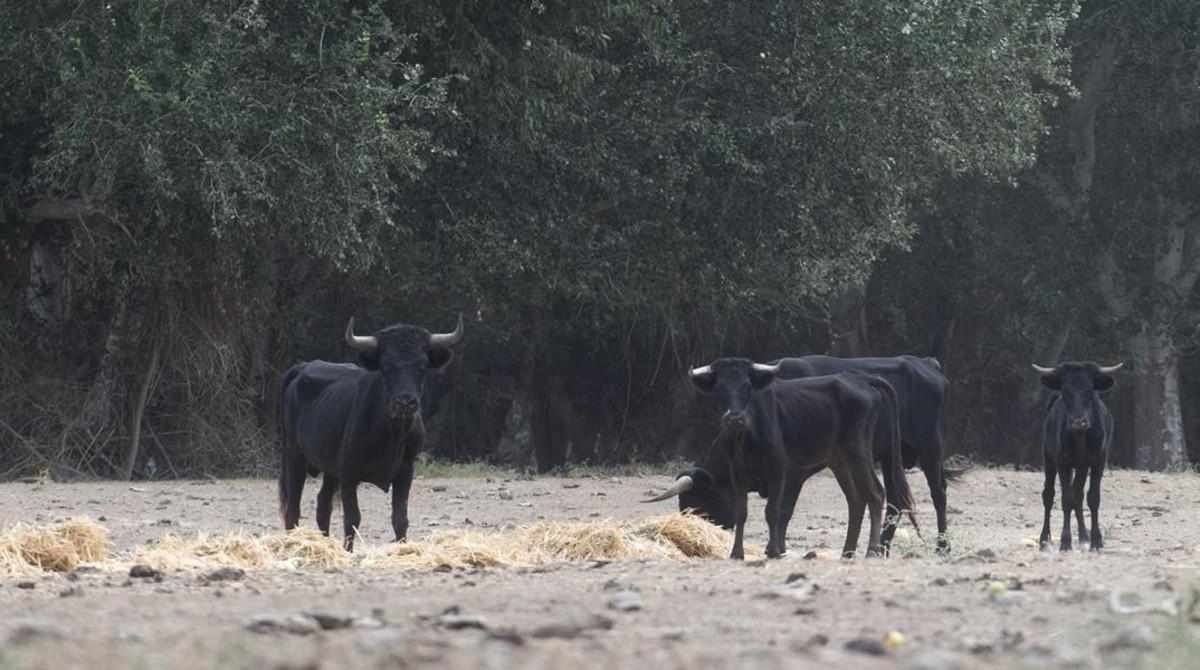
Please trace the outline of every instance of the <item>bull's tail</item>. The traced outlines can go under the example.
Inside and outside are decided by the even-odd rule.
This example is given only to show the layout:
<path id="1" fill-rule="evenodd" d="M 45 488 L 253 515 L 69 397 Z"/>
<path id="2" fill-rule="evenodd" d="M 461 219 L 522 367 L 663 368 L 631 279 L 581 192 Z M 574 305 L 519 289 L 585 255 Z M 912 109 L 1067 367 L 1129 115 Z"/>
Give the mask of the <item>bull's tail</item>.
<path id="1" fill-rule="evenodd" d="M 900 407 L 897 395 L 892 385 L 880 377 L 872 377 L 869 384 L 877 388 L 886 399 L 890 442 L 889 448 L 891 465 L 890 471 L 884 473 L 885 483 L 889 491 L 893 491 L 903 509 L 896 512 L 906 511 L 919 537 L 920 529 L 914 512 L 915 504 L 906 476 L 901 450 L 900 415 Z"/>
<path id="2" fill-rule="evenodd" d="M 298 364 L 290 367 L 286 372 L 281 385 L 276 411 L 277 425 L 277 432 L 279 443 L 280 467 L 279 471 L 278 484 L 279 512 L 282 526 L 286 526 L 286 511 L 289 489 L 287 460 L 288 456 L 288 440 L 286 427 L 284 421 L 284 411 L 286 391 L 288 387 L 300 372 L 302 366 Z"/>
<path id="3" fill-rule="evenodd" d="M 958 455 L 954 455 L 944 460 L 943 465 L 943 480 L 948 484 L 953 483 L 957 481 L 974 467 L 974 462 L 968 458 Z"/>

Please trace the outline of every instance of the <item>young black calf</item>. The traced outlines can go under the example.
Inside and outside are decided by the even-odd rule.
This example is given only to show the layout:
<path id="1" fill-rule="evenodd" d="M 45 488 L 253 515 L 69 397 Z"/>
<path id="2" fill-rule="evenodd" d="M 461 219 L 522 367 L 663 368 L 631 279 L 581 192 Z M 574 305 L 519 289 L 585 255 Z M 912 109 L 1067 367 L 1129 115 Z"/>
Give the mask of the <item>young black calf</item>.
<path id="1" fill-rule="evenodd" d="M 1063 524 L 1059 548 L 1065 552 L 1072 548 L 1070 524 L 1072 509 L 1077 519 L 1080 544 L 1090 543 L 1085 531 L 1082 507 L 1084 485 L 1090 471 L 1091 480 L 1087 495 L 1091 518 L 1090 549 L 1097 550 L 1104 546 L 1098 520 L 1100 497 L 1100 483 L 1113 433 L 1113 419 L 1099 394 L 1112 388 L 1114 380 L 1110 375 L 1124 364 L 1103 367 L 1093 362 L 1065 362 L 1053 368 L 1032 365 L 1041 375 L 1042 384 L 1054 392 L 1049 401 L 1043 429 L 1043 447 L 1045 482 L 1043 493 L 1044 523 L 1040 538 L 1041 550 L 1050 549 L 1050 518 L 1055 492 L 1054 480 L 1057 473 L 1062 489 Z"/>

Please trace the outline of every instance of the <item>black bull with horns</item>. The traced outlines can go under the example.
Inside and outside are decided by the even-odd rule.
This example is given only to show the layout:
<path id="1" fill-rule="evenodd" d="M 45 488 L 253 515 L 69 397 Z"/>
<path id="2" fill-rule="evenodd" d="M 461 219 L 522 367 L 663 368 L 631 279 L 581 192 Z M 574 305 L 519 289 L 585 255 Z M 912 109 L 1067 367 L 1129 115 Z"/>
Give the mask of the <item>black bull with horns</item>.
<path id="1" fill-rule="evenodd" d="M 777 378 L 792 379 L 843 373 L 859 373 L 881 377 L 893 387 L 897 396 L 901 437 L 901 455 L 904 467 L 920 466 L 927 481 L 936 515 L 939 552 L 948 553 L 946 484 L 963 473 L 944 467 L 944 414 L 949 383 L 936 359 L 907 356 L 869 358 L 842 358 L 815 355 L 780 359 L 772 364 L 778 365 Z M 679 509 L 694 509 L 725 528 L 733 528 L 728 479 L 724 472 L 713 474 L 700 467 L 680 472 L 673 486 L 658 499 L 679 494 Z M 794 470 L 788 473 L 783 501 L 784 529 L 790 520 L 797 499 L 805 481 L 824 466 Z M 886 418 L 876 425 L 875 456 L 886 479 L 894 468 L 893 457 L 885 435 L 890 430 Z M 892 493 L 897 487 L 889 486 L 887 490 L 889 508 L 893 512 L 905 506 Z M 896 523 L 887 523 L 881 538 L 884 546 L 888 546 L 895 531 Z M 758 482 L 759 493 L 765 496 L 762 482 Z"/>
<path id="2" fill-rule="evenodd" d="M 361 518 L 356 494 L 359 483 L 371 483 L 392 494 L 392 524 L 396 540 L 405 540 L 408 526 L 407 507 L 415 457 L 423 446 L 425 431 L 422 419 L 422 404 L 429 375 L 444 368 L 454 358 L 450 347 L 463 337 L 462 315 L 452 333 L 433 333 L 416 326 L 397 324 L 365 337 L 354 334 L 352 317 L 345 331 L 346 342 L 359 352 L 359 364 L 338 364 L 318 360 L 294 365 L 285 374 L 280 411 L 282 446 L 279 496 L 284 528 L 290 530 L 298 524 L 301 495 L 307 475 L 325 475 L 317 497 L 316 514 L 318 529 L 328 535 L 333 498 L 340 490 L 345 548 L 351 549 Z"/>
<path id="3" fill-rule="evenodd" d="M 1066 362 L 1054 367 L 1032 366 L 1041 376 L 1041 383 L 1053 392 L 1048 402 L 1043 429 L 1043 449 L 1045 480 L 1043 492 L 1044 520 L 1039 543 L 1042 550 L 1050 549 L 1050 519 L 1055 493 L 1055 476 L 1059 478 L 1062 490 L 1063 525 L 1060 540 L 1060 550 L 1065 551 L 1072 549 L 1071 520 L 1072 511 L 1076 515 L 1080 545 L 1088 544 L 1092 550 L 1100 550 L 1103 544 L 1098 515 L 1100 500 L 1100 484 L 1113 434 L 1113 419 L 1100 394 L 1111 389 L 1115 382 L 1111 374 L 1121 368 L 1123 363 L 1112 366 L 1101 366 L 1093 362 Z M 1090 536 L 1086 535 L 1082 507 L 1085 482 L 1091 475 L 1087 495 L 1091 518 Z"/>
<path id="4" fill-rule="evenodd" d="M 843 555 L 854 556 L 865 508 L 870 507 L 869 555 L 882 552 L 881 531 L 885 493 L 874 473 L 877 423 L 888 427 L 880 448 L 887 448 L 892 469 L 884 473 L 890 496 L 905 510 L 913 507 L 901 459 L 897 399 L 893 387 L 884 379 L 858 372 L 791 380 L 777 379 L 781 365 L 762 365 L 743 358 L 725 358 L 691 371 L 692 383 L 702 392 L 716 395 L 723 411 L 721 434 L 714 444 L 707 465 L 679 476 L 671 489 L 649 502 L 681 494 L 681 504 L 696 508 L 715 522 L 735 528 L 733 558 L 743 558 L 743 533 L 746 516 L 746 493 L 765 481 L 769 538 L 766 551 L 768 557 L 780 557 L 786 550 L 786 526 L 804 473 L 830 467 L 847 499 L 850 515 Z"/>

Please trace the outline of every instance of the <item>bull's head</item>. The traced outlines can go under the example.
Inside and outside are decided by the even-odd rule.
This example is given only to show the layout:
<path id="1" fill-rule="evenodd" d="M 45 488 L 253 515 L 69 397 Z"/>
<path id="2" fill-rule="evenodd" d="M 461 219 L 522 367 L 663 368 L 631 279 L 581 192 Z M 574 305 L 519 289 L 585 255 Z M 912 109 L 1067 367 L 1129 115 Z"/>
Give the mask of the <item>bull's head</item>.
<path id="1" fill-rule="evenodd" d="M 722 429 L 737 432 L 745 430 L 750 421 L 749 409 L 753 393 L 766 387 L 774 380 L 780 366 L 759 364 L 745 358 L 722 358 L 709 365 L 691 370 L 690 377 L 693 384 L 701 392 L 715 394 L 720 404 Z"/>
<path id="2" fill-rule="evenodd" d="M 1041 375 L 1041 383 L 1049 389 L 1060 392 L 1062 405 L 1066 415 L 1067 427 L 1070 431 L 1079 433 L 1086 432 L 1091 426 L 1095 416 L 1093 409 L 1096 394 L 1111 389 L 1115 380 L 1109 375 L 1122 367 L 1123 363 L 1112 366 L 1101 366 L 1093 362 L 1066 362 L 1054 367 L 1031 366 Z"/>
<path id="3" fill-rule="evenodd" d="M 750 404 L 754 393 L 770 385 L 779 369 L 779 365 L 765 365 L 741 358 L 723 358 L 713 363 L 690 371 L 690 377 L 694 386 L 702 392 L 716 395 L 721 411 L 721 434 L 714 446 L 709 458 L 709 468 L 697 467 L 679 473 L 674 483 L 667 491 L 643 502 L 655 502 L 678 496 L 679 511 L 690 510 L 727 529 L 734 526 L 734 492 L 727 465 L 722 460 L 727 452 L 719 442 L 726 439 L 740 439 L 751 424 Z"/>
<path id="4" fill-rule="evenodd" d="M 727 474 L 718 479 L 704 467 L 694 467 L 679 473 L 673 485 L 662 493 L 641 502 L 656 502 L 669 499 L 677 496 L 680 512 L 689 511 L 706 518 L 713 523 L 729 530 L 734 524 L 734 493 Z"/>
<path id="5" fill-rule="evenodd" d="M 420 327 L 399 324 L 388 327 L 366 337 L 354 334 L 354 318 L 350 318 L 345 335 L 347 343 L 360 352 L 359 361 L 363 367 L 381 373 L 385 390 L 387 416 L 392 419 L 410 418 L 421 410 L 421 401 L 429 370 L 441 370 L 453 359 L 453 352 L 449 347 L 459 341 L 463 334 L 463 321 L 460 313 L 455 330 L 450 333 L 432 333 Z"/>

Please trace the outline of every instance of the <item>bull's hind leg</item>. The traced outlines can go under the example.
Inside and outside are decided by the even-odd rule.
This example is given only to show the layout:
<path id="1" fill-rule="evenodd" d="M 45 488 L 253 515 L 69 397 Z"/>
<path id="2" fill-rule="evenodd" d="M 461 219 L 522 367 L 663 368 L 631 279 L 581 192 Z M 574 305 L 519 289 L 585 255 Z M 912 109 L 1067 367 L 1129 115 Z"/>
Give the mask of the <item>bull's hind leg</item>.
<path id="1" fill-rule="evenodd" d="M 334 496 L 337 492 L 339 487 L 339 480 L 327 472 L 323 477 L 322 485 L 318 493 L 316 508 L 317 526 L 324 535 L 328 536 Z"/>
<path id="2" fill-rule="evenodd" d="M 947 507 L 946 482 L 942 458 L 943 454 L 942 439 L 939 433 L 931 443 L 935 445 L 922 452 L 918 462 L 926 478 L 935 510 L 938 533 L 937 544 L 937 550 L 939 554 L 948 554 L 950 549 L 947 533 Z"/>
<path id="3" fill-rule="evenodd" d="M 353 551 L 354 542 L 361 519 L 357 496 L 358 482 L 344 481 L 341 485 L 341 499 L 343 507 L 344 548 L 348 551 Z"/>
<path id="4" fill-rule="evenodd" d="M 299 451 L 285 448 L 282 454 L 280 480 L 280 503 L 284 529 L 291 530 L 297 526 L 299 521 L 301 497 L 307 473 L 307 465 L 303 456 Z"/>
<path id="5" fill-rule="evenodd" d="M 839 485 L 846 497 L 849 515 L 846 538 L 842 554 L 842 558 L 854 558 L 860 533 L 866 503 L 855 486 L 854 478 L 851 474 L 849 464 L 843 461 L 832 468 Z"/>

